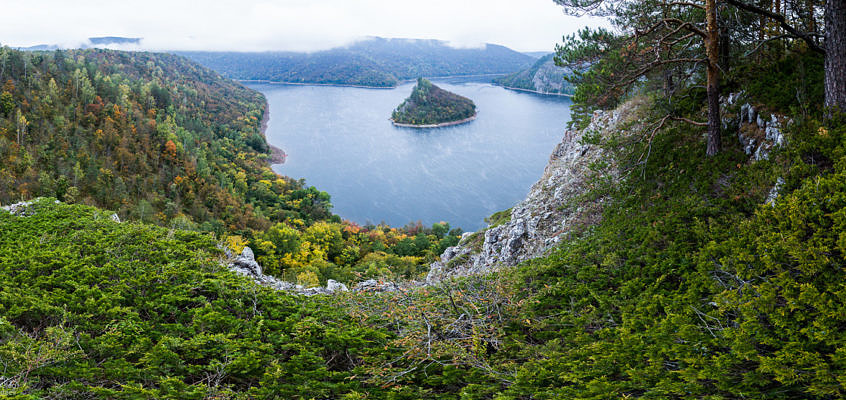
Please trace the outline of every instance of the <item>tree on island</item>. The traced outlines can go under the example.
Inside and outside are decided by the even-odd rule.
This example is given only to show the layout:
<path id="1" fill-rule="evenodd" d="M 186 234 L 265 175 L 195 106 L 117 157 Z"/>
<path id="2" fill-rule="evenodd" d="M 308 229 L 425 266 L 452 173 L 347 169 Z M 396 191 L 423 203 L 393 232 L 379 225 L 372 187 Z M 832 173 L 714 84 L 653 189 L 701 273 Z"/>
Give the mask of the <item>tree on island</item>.
<path id="1" fill-rule="evenodd" d="M 419 78 L 417 84 L 412 91 L 411 95 L 397 107 L 392 114 L 391 120 L 396 124 L 405 125 L 430 125 L 447 124 L 470 119 L 476 115 L 476 108 L 472 100 L 442 89 L 423 78 Z"/>

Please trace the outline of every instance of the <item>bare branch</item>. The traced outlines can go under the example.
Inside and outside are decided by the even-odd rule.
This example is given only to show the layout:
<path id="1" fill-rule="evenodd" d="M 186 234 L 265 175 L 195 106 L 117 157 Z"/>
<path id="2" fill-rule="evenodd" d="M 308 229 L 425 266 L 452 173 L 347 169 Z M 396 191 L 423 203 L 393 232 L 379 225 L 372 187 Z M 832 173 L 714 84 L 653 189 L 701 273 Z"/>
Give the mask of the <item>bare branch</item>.
<path id="1" fill-rule="evenodd" d="M 694 7 L 703 10 L 706 8 L 702 5 L 688 2 L 672 2 L 667 4 L 667 5 L 671 6 L 675 5 L 686 6 Z"/>
<path id="2" fill-rule="evenodd" d="M 701 122 L 695 121 L 682 117 L 671 117 L 673 120 L 685 122 L 689 124 L 695 125 L 698 126 L 708 126 L 708 122 Z"/>

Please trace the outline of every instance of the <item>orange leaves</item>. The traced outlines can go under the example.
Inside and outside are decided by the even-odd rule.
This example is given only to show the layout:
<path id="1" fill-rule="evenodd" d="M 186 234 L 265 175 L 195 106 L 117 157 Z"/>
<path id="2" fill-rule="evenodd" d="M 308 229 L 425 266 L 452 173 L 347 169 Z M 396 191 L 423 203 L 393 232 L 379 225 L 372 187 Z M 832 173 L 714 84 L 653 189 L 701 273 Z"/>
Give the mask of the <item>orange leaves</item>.
<path id="1" fill-rule="evenodd" d="M 359 225 L 355 223 L 350 221 L 344 220 L 343 223 L 343 232 L 348 234 L 352 234 L 354 235 L 360 233 L 362 229 Z"/>
<path id="2" fill-rule="evenodd" d="M 177 149 L 176 145 L 172 140 L 168 140 L 165 145 L 164 155 L 167 159 L 172 160 L 172 161 L 176 159 L 177 153 Z"/>

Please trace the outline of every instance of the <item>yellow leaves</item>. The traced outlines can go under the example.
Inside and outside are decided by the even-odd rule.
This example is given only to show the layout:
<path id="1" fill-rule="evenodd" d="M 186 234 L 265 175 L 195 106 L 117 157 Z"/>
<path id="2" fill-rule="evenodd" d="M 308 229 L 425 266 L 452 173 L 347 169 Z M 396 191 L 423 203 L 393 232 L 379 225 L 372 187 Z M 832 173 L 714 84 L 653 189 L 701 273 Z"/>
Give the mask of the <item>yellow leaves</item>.
<path id="1" fill-rule="evenodd" d="M 294 209 L 298 209 L 301 207 L 302 199 L 298 199 L 294 200 L 290 200 L 285 203 L 290 207 Z M 292 224 L 300 226 L 304 226 L 304 224 L 296 224 L 292 222 Z"/>
<path id="2" fill-rule="evenodd" d="M 304 272 L 297 274 L 297 283 L 307 288 L 316 287 L 320 285 L 319 280 L 315 272 L 311 271 L 304 271 Z"/>
<path id="3" fill-rule="evenodd" d="M 226 247 L 227 247 L 237 254 L 240 254 L 243 250 L 245 246 L 246 248 L 247 243 L 242 236 L 236 235 L 229 235 L 224 238 L 224 243 Z"/>

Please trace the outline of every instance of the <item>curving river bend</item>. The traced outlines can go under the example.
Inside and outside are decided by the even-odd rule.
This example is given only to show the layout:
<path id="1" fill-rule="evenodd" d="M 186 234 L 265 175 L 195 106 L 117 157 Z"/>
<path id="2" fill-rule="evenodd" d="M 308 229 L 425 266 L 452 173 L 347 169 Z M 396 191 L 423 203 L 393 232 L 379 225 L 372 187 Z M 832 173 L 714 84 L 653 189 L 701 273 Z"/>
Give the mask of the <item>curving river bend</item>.
<path id="1" fill-rule="evenodd" d="M 510 207 L 525 197 L 529 188 L 540 176 L 551 152 L 562 136 L 569 118 L 571 101 L 564 97 L 550 97 L 512 91 L 483 82 L 462 78 L 433 81 L 440 87 L 472 99 L 479 111 L 477 120 L 462 125 L 428 130 L 394 127 L 388 119 L 393 109 L 411 93 L 413 82 L 394 89 L 371 89 L 344 87 L 249 83 L 245 85 L 266 94 L 270 110 L 270 118 L 266 132 L 269 143 L 283 149 L 288 155 L 285 164 L 273 165 L 274 171 L 294 178 L 305 178 L 307 183 L 331 194 L 334 213 L 361 224 L 385 222 L 397 227 L 420 219 L 426 226 L 443 220 L 468 232 L 483 227 L 485 217 Z"/>

